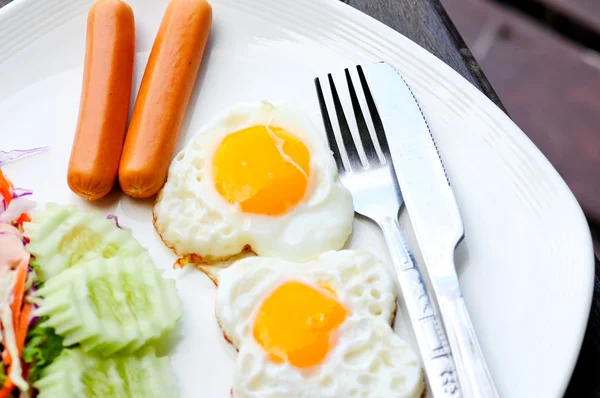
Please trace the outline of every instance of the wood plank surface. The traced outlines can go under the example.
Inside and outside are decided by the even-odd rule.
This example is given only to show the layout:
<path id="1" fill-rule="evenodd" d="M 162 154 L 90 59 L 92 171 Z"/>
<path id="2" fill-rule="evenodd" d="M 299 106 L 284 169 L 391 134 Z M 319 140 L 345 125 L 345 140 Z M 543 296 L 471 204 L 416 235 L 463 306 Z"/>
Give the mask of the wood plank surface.
<path id="1" fill-rule="evenodd" d="M 590 28 L 600 33 L 600 0 L 537 0 L 541 3 L 558 12 L 564 14 L 585 24 Z M 527 2 L 531 0 L 523 0 Z"/>
<path id="2" fill-rule="evenodd" d="M 474 58 L 471 52 L 454 26 L 444 8 L 438 0 L 348 0 L 347 3 L 389 26 L 417 43 L 449 65 L 478 88 L 503 110 L 505 109 L 485 75 Z"/>
<path id="3" fill-rule="evenodd" d="M 512 118 L 539 148 L 559 172 L 574 193 L 588 217 L 600 224 L 600 179 L 596 176 L 600 167 L 600 65 L 600 57 L 514 11 L 484 0 L 442 0 L 453 20 L 463 34 L 476 59 L 487 74 Z"/>

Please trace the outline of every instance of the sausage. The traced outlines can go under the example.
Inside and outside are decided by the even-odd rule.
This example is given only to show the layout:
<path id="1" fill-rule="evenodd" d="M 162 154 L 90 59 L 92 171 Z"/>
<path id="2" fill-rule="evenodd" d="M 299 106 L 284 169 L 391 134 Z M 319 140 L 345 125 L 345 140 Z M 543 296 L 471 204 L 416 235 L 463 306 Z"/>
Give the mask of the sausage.
<path id="1" fill-rule="evenodd" d="M 204 0 L 172 0 L 166 10 L 151 51 L 134 108 L 126 137 L 119 169 L 119 180 L 122 190 L 128 195 L 135 198 L 146 198 L 155 195 L 162 187 L 166 179 L 178 136 L 196 79 L 208 38 L 212 20 L 212 9 L 209 3 Z"/>
<path id="2" fill-rule="evenodd" d="M 78 120 L 68 168 L 67 181 L 71 191 L 88 200 L 97 200 L 110 192 L 116 180 L 127 124 L 131 94 L 135 52 L 135 25 L 133 11 L 127 4 L 119 0 L 98 0 L 91 8 L 88 14 L 84 68 Z"/>

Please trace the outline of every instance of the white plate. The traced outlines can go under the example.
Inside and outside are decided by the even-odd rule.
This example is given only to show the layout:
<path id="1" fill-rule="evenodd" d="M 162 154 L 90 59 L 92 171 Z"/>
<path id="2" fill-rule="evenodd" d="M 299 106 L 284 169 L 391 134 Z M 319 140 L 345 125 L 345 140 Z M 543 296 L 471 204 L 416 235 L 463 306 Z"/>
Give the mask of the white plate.
<path id="1" fill-rule="evenodd" d="M 466 239 L 458 250 L 457 265 L 466 300 L 492 373 L 502 397 L 547 397 L 562 396 L 578 355 L 588 315 L 592 292 L 593 262 L 591 241 L 585 218 L 570 191 L 553 168 L 513 122 L 462 77 L 425 50 L 393 30 L 335 0 L 213 0 L 214 22 L 208 48 L 178 147 L 216 113 L 238 102 L 262 99 L 291 102 L 322 126 L 313 90 L 313 76 L 344 66 L 383 59 L 402 71 L 421 103 L 443 157 L 465 221 Z M 37 201 L 69 202 L 92 208 L 69 191 L 65 176 L 78 109 L 84 53 L 85 21 L 90 0 L 17 0 L 0 10 L 0 146 L 4 149 L 50 145 L 50 151 L 4 167 L 7 174 L 20 186 L 34 189 Z M 173 354 L 174 367 L 179 378 L 182 397 L 228 397 L 236 352 L 222 338 L 214 317 L 215 288 L 208 279 L 195 270 L 176 273 L 179 291 L 184 303 L 183 337 Z M 151 227 L 150 201 L 140 202 L 116 193 L 92 206 L 119 215 L 123 223 L 132 227 L 135 236 L 149 249 L 160 267 L 168 270 L 174 259 Z M 168 0 L 130 0 L 137 22 L 136 84 L 139 80 Z M 377 229 L 363 221 L 357 221 L 351 245 L 385 253 L 385 247 Z M 398 332 L 409 340 L 413 338 L 404 313 L 398 314 Z"/>

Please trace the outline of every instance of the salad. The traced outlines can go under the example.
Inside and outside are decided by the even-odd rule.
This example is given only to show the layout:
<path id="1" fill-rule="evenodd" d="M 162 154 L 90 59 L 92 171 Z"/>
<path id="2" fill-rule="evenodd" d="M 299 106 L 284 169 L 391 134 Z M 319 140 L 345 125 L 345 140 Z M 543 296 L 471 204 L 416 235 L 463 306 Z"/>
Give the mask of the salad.
<path id="1" fill-rule="evenodd" d="M 31 384 L 38 380 L 42 369 L 53 361 L 62 352 L 62 339 L 54 333 L 53 329 L 41 327 L 41 320 L 33 315 L 35 305 L 32 300 L 32 295 L 40 285 L 30 264 L 31 255 L 24 249 L 27 242 L 23 235 L 23 223 L 31 221 L 28 213 L 36 204 L 27 198 L 32 191 L 16 188 L 0 169 L 0 331 L 0 347 L 3 366 L 0 369 L 0 398 L 17 396 L 22 397 L 30 396 Z"/>
<path id="2" fill-rule="evenodd" d="M 96 211 L 85 211 L 73 205 L 47 204 L 44 209 L 33 210 L 37 203 L 29 199 L 31 191 L 15 187 L 0 169 L 0 354 L 2 362 L 0 369 L 0 397 L 75 398 L 105 396 L 160 398 L 177 396 L 176 381 L 168 355 L 157 355 L 156 348 L 161 346 L 182 315 L 181 305 L 173 280 L 166 279 L 154 265 L 148 252 L 119 221 L 116 216 L 102 216 Z M 0 152 L 0 164 L 39 150 Z"/>

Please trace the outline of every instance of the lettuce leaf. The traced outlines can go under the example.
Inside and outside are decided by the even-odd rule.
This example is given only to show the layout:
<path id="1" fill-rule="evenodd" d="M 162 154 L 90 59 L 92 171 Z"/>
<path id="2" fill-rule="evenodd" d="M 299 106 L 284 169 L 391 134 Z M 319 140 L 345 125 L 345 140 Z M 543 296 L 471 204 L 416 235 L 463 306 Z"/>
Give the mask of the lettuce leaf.
<path id="1" fill-rule="evenodd" d="M 41 373 L 44 368 L 49 365 L 59 356 L 63 349 L 63 339 L 55 333 L 54 329 L 40 326 L 44 321 L 44 318 L 40 318 L 32 329 L 29 330 L 26 338 L 26 342 L 23 351 L 23 359 L 28 367 L 28 379 L 29 383 L 33 383 L 41 377 Z"/>

